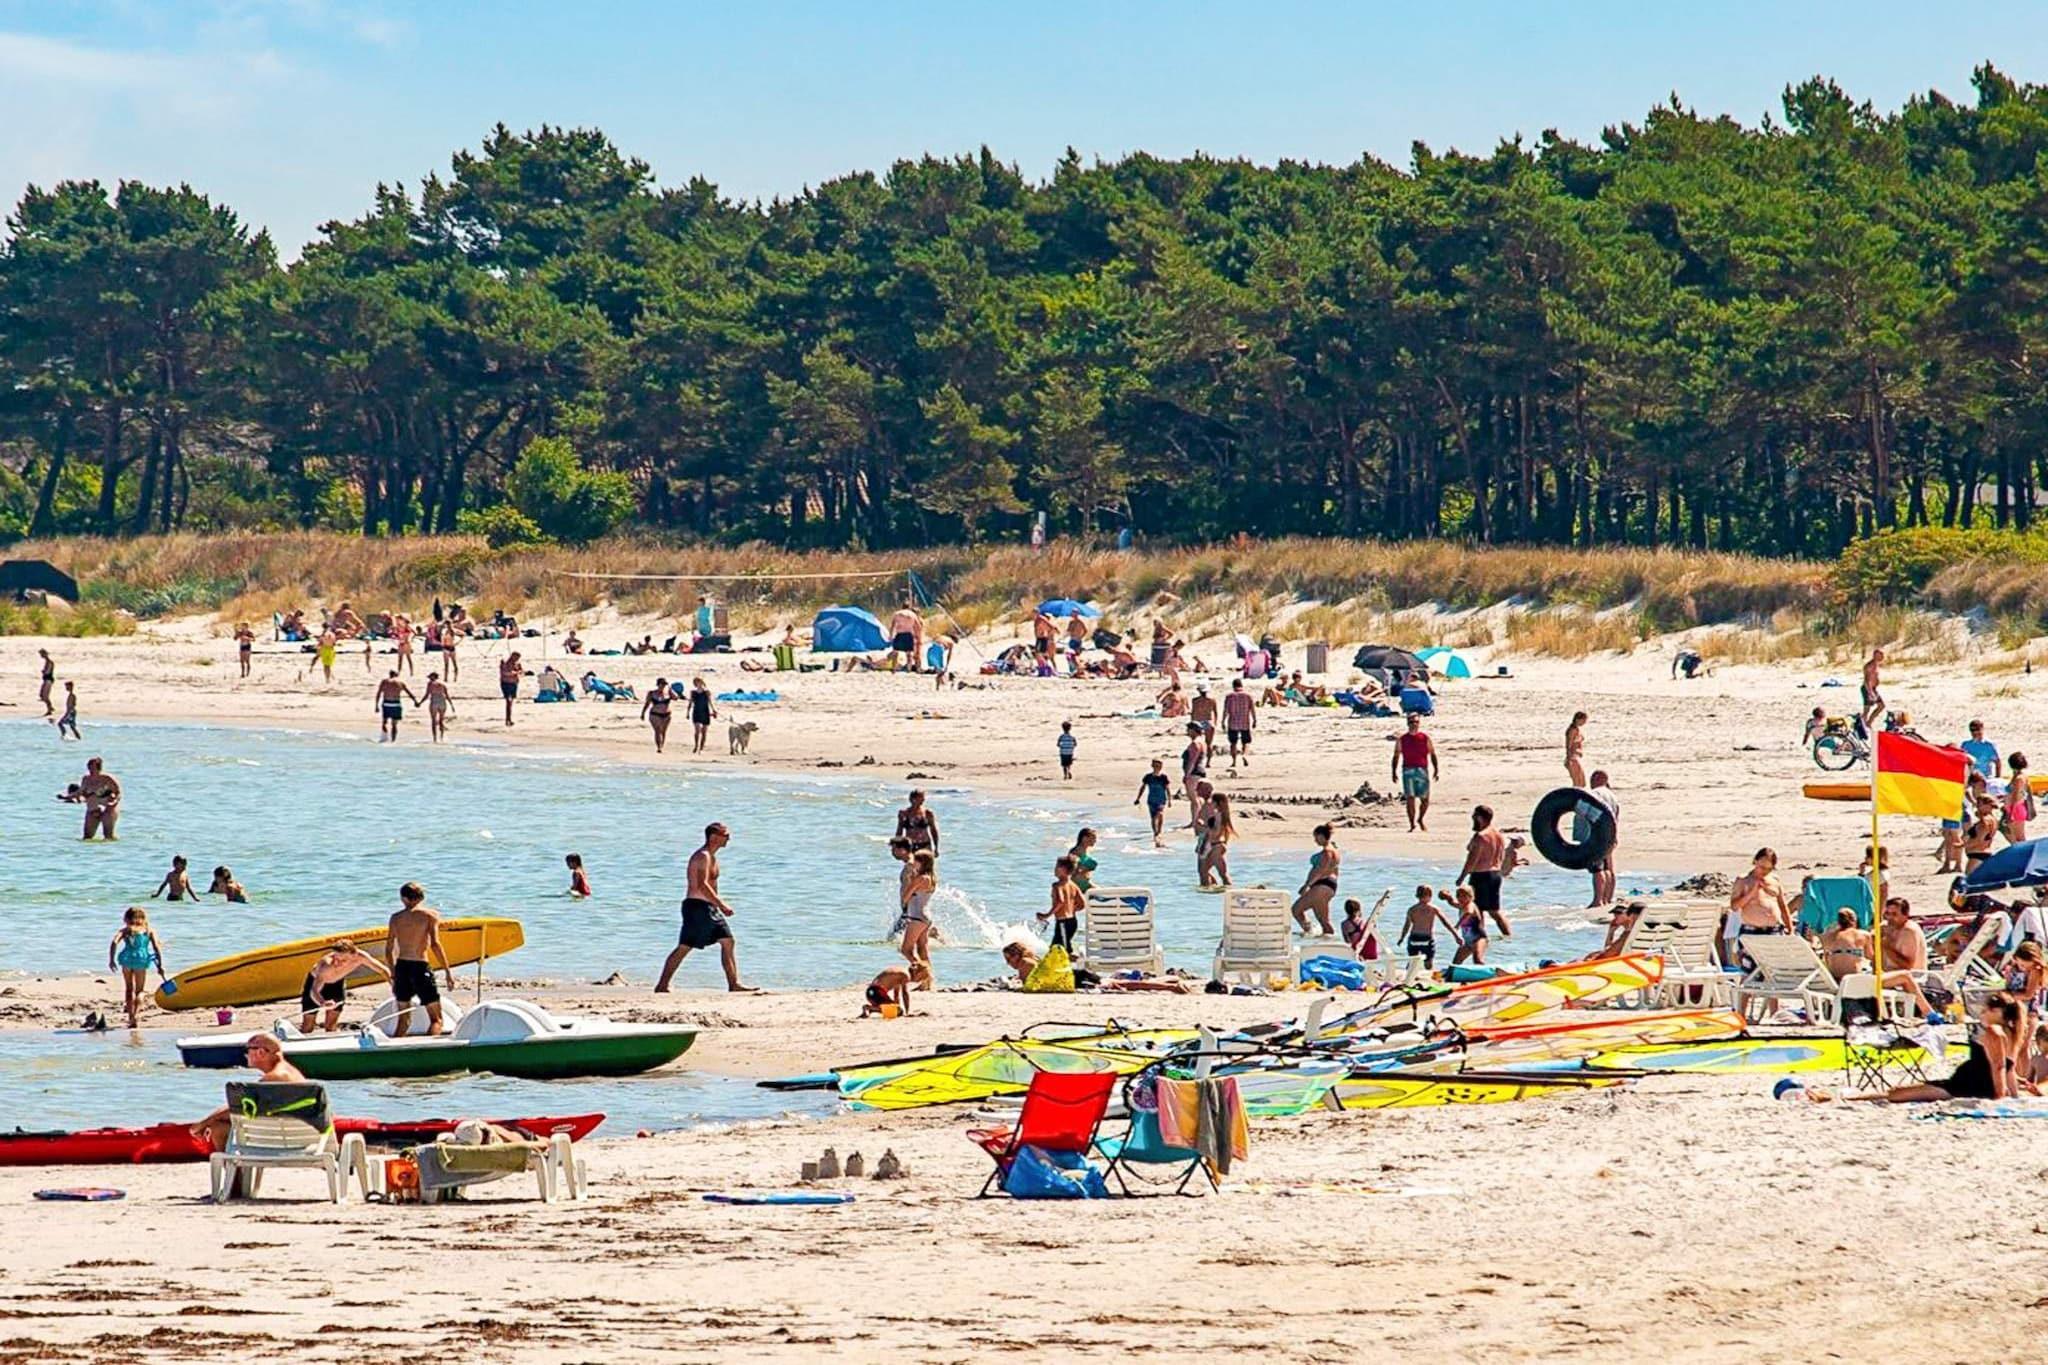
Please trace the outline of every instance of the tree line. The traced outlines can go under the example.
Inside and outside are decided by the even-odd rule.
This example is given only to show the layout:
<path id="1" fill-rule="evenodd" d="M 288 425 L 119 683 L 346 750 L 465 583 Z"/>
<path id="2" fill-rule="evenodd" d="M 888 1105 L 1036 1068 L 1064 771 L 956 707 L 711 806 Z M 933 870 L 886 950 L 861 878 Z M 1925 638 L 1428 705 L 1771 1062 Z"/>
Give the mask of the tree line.
<path id="1" fill-rule="evenodd" d="M 2028 527 L 2048 467 L 2048 91 L 1982 67 L 1971 104 L 1930 93 L 1886 114 L 1818 78 L 1785 91 L 1782 116 L 1751 127 L 1668 103 L 1588 144 L 1553 134 L 1472 156 L 1415 147 L 1408 167 L 1132 157 L 1092 165 L 1070 152 L 1041 184 L 991 154 L 903 161 L 768 203 L 735 202 L 699 178 L 669 189 L 596 130 L 503 128 L 414 188 L 380 185 L 360 218 L 329 223 L 290 265 L 229 208 L 190 188 L 72 181 L 23 193 L 0 251 L 0 534 L 321 524 L 377 535 L 481 529 L 504 539 L 595 536 L 624 520 L 704 538 L 875 549 L 1019 535 L 1040 510 L 1064 533 L 1124 528 L 1172 542 L 1272 534 L 1468 538 L 1481 543 L 1668 544 L 1821 556 L 1892 525 Z"/>

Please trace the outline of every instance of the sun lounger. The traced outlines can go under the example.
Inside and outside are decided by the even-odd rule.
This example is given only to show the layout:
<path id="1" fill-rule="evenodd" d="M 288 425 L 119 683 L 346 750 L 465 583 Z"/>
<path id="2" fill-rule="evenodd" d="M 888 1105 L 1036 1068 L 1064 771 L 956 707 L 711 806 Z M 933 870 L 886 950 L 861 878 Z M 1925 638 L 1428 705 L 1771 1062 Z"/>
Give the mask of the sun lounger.
<path id="1" fill-rule="evenodd" d="M 529 1172 L 535 1175 L 540 1201 L 551 1202 L 566 1193 L 571 1200 L 583 1198 L 583 1175 L 567 1134 L 559 1133 L 546 1140 L 511 1139 L 484 1143 L 466 1143 L 445 1138 L 416 1148 L 422 1200 L 430 1202 L 462 1187 L 490 1182 Z"/>
<path id="2" fill-rule="evenodd" d="M 1212 979 L 1228 982 L 1232 977 L 1262 986 L 1275 974 L 1292 983 L 1298 967 L 1299 953 L 1293 942 L 1290 895 L 1278 890 L 1229 888 L 1223 892 L 1223 930 L 1212 968 Z"/>
<path id="3" fill-rule="evenodd" d="M 1084 921 L 1084 962 L 1099 975 L 1134 970 L 1157 976 L 1164 971 L 1163 954 L 1157 943 L 1155 903 L 1151 889 L 1139 887 L 1092 887 L 1086 894 Z"/>
<path id="4" fill-rule="evenodd" d="M 1734 988 L 1733 1007 L 1753 1021 L 1762 1017 L 1762 1013 L 1751 1015 L 1751 1008 L 1761 1001 L 1765 1013 L 1780 999 L 1792 999 L 1817 1017 L 1828 1016 L 1838 1017 L 1840 990 L 1809 942 L 1795 934 L 1753 934 L 1742 937 L 1741 946 L 1754 965 Z"/>
<path id="5" fill-rule="evenodd" d="M 1108 1072 L 1073 1073 L 1040 1071 L 1033 1075 L 1016 1125 L 1007 1129 L 970 1129 L 967 1136 L 989 1156 L 995 1165 L 976 1197 L 984 1197 L 1008 1176 L 1013 1164 L 1024 1147 L 1034 1147 L 1043 1152 L 1074 1155 L 1084 1158 L 1092 1147 L 1119 1076 Z"/>
<path id="6" fill-rule="evenodd" d="M 317 1168 L 326 1173 L 331 1201 L 339 1204 L 346 1198 L 348 1173 L 353 1171 L 366 1195 L 370 1187 L 366 1143 L 359 1133 L 339 1138 L 333 1126 L 324 1088 L 315 1084 L 233 1083 L 226 1086 L 230 1128 L 226 1147 L 208 1159 L 212 1196 L 216 1203 L 257 1194 L 264 1171 L 287 1167 Z"/>

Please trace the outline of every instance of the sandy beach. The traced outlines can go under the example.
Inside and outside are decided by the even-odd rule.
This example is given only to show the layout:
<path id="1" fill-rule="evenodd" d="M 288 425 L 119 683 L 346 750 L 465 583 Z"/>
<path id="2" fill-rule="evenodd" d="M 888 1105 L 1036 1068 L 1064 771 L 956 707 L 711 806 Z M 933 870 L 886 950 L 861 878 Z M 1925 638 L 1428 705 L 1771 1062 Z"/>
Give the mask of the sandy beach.
<path id="1" fill-rule="evenodd" d="M 595 1183 L 588 1203 L 541 1206 L 500 1185 L 461 1205 L 421 1209 L 314 1202 L 318 1177 L 285 1173 L 257 1204 L 211 1206 L 199 1167 L 0 1171 L 0 1234 L 9 1240 L 0 1362 L 247 1358 L 577 1360 L 1117 1358 L 1343 1360 L 1377 1348 L 1455 1359 L 1741 1360 L 2030 1358 L 2042 1326 L 2031 1292 L 2048 1239 L 2021 1188 L 2036 1176 L 2030 1123 L 1926 1122 L 1907 1108 L 1777 1103 L 1767 1077 L 1652 1077 L 1629 1089 L 1508 1105 L 1308 1116 L 1255 1123 L 1251 1156 L 1218 1197 L 1059 1205 L 971 1200 L 986 1168 L 961 1109 L 754 1124 L 645 1138 L 604 1130 L 582 1149 Z M 1802 801 L 1798 724 L 1816 703 L 1844 711 L 1855 694 L 1816 689 L 1851 667 L 1730 668 L 1691 683 L 1671 681 L 1669 639 L 1632 654 L 1567 663 L 1477 652 L 1515 676 L 1449 685 L 1432 726 L 1445 761 L 1431 832 L 1409 836 L 1397 804 L 1343 803 L 1364 781 L 1386 792 L 1392 724 L 1312 709 L 1262 713 L 1253 768 L 1224 778 L 1251 838 L 1300 843 L 1317 820 L 1338 819 L 1347 848 L 1432 859 L 1454 873 L 1468 806 L 1489 800 L 1513 827 L 1563 775 L 1561 732 L 1573 709 L 1587 710 L 1589 765 L 1609 769 L 1624 804 L 1621 887 L 1742 869 L 1757 844 L 1776 845 L 1793 884 L 1802 870 L 1853 871 L 1868 808 Z M 1068 718 L 1082 741 L 1071 798 L 1127 808 L 1146 761 L 1178 752 L 1173 723 L 1116 717 L 1145 705 L 1157 684 L 1002 680 L 984 690 L 884 674 L 746 674 L 730 658 L 595 660 L 602 672 L 644 686 L 659 671 L 703 672 L 714 688 L 778 687 L 748 757 L 681 752 L 658 761 L 805 771 L 829 765 L 1032 796 L 1059 782 L 1052 740 Z M 370 684 L 390 663 L 343 654 L 332 689 L 310 680 L 311 658 L 266 646 L 243 683 L 220 624 L 198 618 L 111 640 L 0 640 L 0 717 L 33 715 L 35 646 L 48 643 L 82 695 L 83 760 L 99 721 L 150 720 L 374 734 Z M 564 985 L 521 993 L 626 1019 L 691 1020 L 706 1028 L 687 1065 L 733 1076 L 768 1077 L 993 1037 L 1048 1017 L 1047 1001 L 1004 992 L 934 994 L 913 1019 L 857 1025 L 855 990 L 752 996 Z M 457 737 L 655 760 L 635 707 L 520 705 L 512 731 L 500 726 L 489 647 L 465 652 Z M 2030 676 L 1976 674 L 1965 664 L 1898 673 L 1886 691 L 1935 738 L 1978 716 L 2007 747 L 2025 747 Z M 1229 1027 L 1300 1014 L 1308 995 L 1067 997 L 1050 1006 L 1059 1019 Z M 824 1146 L 903 1158 L 906 1180 L 846 1183 L 857 1202 L 830 1209 L 731 1209 L 704 1204 L 704 1192 L 786 1187 Z M 46 1029 L 108 999 L 103 976 L 0 982 L 0 1027 Z M 1937 899 L 1931 831 L 1901 822 L 1893 880 L 1917 901 Z M 112 1205 L 35 1205 L 35 1188 L 114 1183 L 128 1198 Z M 641 634 L 641 622 L 595 621 L 581 632 L 601 644 Z M 408 720 L 403 743 L 426 744 L 425 724 Z M 152 1036 L 190 1023 L 150 1014 Z"/>

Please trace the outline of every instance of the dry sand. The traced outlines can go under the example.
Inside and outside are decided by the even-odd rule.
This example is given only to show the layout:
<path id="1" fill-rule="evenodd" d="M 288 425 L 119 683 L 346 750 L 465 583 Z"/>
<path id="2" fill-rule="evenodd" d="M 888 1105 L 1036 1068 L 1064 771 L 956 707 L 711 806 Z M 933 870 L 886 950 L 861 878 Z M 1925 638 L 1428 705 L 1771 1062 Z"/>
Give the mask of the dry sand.
<path id="1" fill-rule="evenodd" d="M 985 1168 L 960 1111 L 862 1115 L 585 1144 L 595 1186 L 588 1204 L 541 1207 L 498 1185 L 466 1205 L 422 1209 L 312 1203 L 318 1176 L 280 1174 L 261 1203 L 213 1208 L 199 1168 L 0 1170 L 0 1360 L 309 1359 L 607 1360 L 1109 1358 L 1343 1360 L 1389 1349 L 1450 1359 L 1927 1360 L 2038 1358 L 2048 1305 L 2034 1124 L 1918 1122 L 1908 1109 L 1773 1102 L 1768 1077 L 1651 1079 L 1629 1090 L 1515 1105 L 1304 1117 L 1255 1124 L 1252 1157 L 1218 1197 L 1072 1206 L 971 1200 Z M 1514 660 L 1516 679 L 1457 684 L 1432 727 L 1447 760 L 1435 830 L 1411 839 L 1395 806 L 1328 808 L 1255 797 L 1323 798 L 1386 782 L 1391 725 L 1307 710 L 1263 716 L 1255 768 L 1224 786 L 1278 817 L 1256 831 L 1298 841 L 1317 817 L 1349 816 L 1346 847 L 1454 860 L 1463 807 L 1489 799 L 1515 822 L 1562 776 L 1561 731 L 1573 708 L 1590 711 L 1589 758 L 1613 771 L 1625 805 L 1624 886 L 1633 871 L 1735 873 L 1757 843 L 1775 843 L 1791 869 L 1852 867 L 1866 808 L 1802 802 L 1799 720 L 1821 698 L 1839 711 L 1855 694 L 1807 690 L 1826 670 L 1735 669 L 1687 685 L 1670 682 L 1668 642 L 1635 655 L 1569 664 Z M 1008 681 L 984 692 L 883 675 L 743 676 L 729 657 L 702 668 L 718 690 L 763 681 L 782 689 L 747 760 L 672 752 L 663 762 L 806 768 L 828 761 L 1029 793 L 1058 780 L 1052 738 L 1067 717 L 1083 739 L 1076 796 L 1128 803 L 1145 760 L 1178 749 L 1167 723 L 1109 719 L 1148 698 L 1143 685 Z M 336 689 L 308 685 L 299 656 L 263 653 L 248 684 L 210 623 L 188 622 L 119 641 L 54 641 L 63 675 L 79 681 L 86 727 L 120 716 L 370 732 L 375 723 L 362 658 L 344 656 Z M 1007 994 L 938 994 L 921 1018 L 857 1025 L 850 991 L 748 998 L 585 988 L 548 997 L 630 1018 L 692 1018 L 710 1026 L 688 1064 L 728 1074 L 770 1075 L 984 1039 L 1044 1016 L 1043 1001 Z M 1961 666 L 1902 676 L 1886 690 L 1934 735 L 1981 714 L 1995 739 L 2023 748 L 2030 676 L 1975 677 Z M 823 1146 L 902 1155 L 912 1174 L 837 1209 L 725 1209 L 700 1202 L 703 1191 L 784 1187 Z M 1140 997 L 1067 1001 L 1074 1020 L 1234 1025 L 1297 1013 L 1306 998 Z M 652 758 L 632 711 L 521 705 L 513 738 Z M 105 1000 L 105 987 L 80 979 L 6 983 L 0 1025 L 37 1028 Z M 492 661 L 473 648 L 458 693 L 463 740 L 498 735 Z M 0 697 L 32 713 L 34 641 L 0 640 Z M 1932 901 L 1931 834 L 1896 840 L 1900 886 Z M 33 1189 L 85 1182 L 125 1187 L 119 1205 L 35 1205 Z M 676 660 L 613 659 L 599 667 L 642 685 Z"/>

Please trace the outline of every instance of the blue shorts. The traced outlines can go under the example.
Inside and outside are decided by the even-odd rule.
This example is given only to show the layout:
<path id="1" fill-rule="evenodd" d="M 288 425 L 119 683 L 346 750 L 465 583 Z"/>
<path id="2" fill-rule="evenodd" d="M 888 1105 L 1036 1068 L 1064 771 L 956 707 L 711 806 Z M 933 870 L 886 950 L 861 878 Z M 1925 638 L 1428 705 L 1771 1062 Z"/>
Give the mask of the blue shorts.
<path id="1" fill-rule="evenodd" d="M 1427 798 L 1430 794 L 1430 778 L 1427 768 L 1403 768 L 1401 776 L 1402 795 L 1414 798 Z"/>

